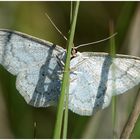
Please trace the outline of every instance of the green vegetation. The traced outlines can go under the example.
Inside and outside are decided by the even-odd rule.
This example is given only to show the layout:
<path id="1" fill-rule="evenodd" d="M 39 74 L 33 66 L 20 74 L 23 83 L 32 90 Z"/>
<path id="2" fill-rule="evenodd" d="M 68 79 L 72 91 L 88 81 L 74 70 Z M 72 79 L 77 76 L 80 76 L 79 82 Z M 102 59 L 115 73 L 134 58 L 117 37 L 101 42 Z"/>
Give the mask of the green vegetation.
<path id="1" fill-rule="evenodd" d="M 133 51 L 136 49 L 139 38 L 133 31 L 140 27 L 134 26 L 138 21 L 138 2 L 96 2 L 92 1 L 88 2 L 80 2 L 80 5 L 78 16 L 77 25 L 75 33 L 74 42 L 75 45 L 99 40 L 110 36 L 109 25 L 109 21 L 112 20 L 114 24 L 114 32 L 118 33 L 115 37 L 115 43 L 116 53 L 139 55 L 137 51 Z M 57 113 L 57 107 L 39 108 L 34 108 L 26 104 L 23 98 L 18 92 L 15 87 L 16 77 L 10 74 L 0 65 L 0 131 L 0 138 L 53 138 L 54 129 Z M 70 28 L 70 16 L 71 3 L 69 2 L 6 2 L 0 2 L 0 28 L 4 28 L 16 30 L 47 40 L 65 48 L 66 42 L 54 28 L 44 14 L 47 13 L 60 30 L 66 35 Z M 117 97 L 117 102 L 116 106 L 117 110 L 117 118 L 116 114 L 111 112 L 111 105 L 107 108 L 90 117 L 80 116 L 70 111 L 68 117 L 68 124 L 67 138 L 113 138 L 112 127 L 112 114 L 115 122 L 115 134 L 115 138 L 119 138 L 122 129 L 132 108 L 133 103 L 138 87 L 130 91 L 130 94 L 121 95 Z M 98 51 L 110 52 L 109 40 L 101 43 L 89 46 L 81 47 L 78 51 Z M 131 137 L 132 138 L 140 138 L 140 118 Z M 131 40 L 132 32 L 136 40 Z M 36 128 L 34 128 L 34 124 L 36 121 Z"/>

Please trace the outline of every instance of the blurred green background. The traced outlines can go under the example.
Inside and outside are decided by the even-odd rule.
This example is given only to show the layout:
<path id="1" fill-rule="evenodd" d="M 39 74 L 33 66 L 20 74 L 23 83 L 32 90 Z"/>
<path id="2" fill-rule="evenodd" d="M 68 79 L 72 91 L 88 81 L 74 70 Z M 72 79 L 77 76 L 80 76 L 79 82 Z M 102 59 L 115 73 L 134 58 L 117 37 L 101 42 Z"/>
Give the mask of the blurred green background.
<path id="1" fill-rule="evenodd" d="M 81 2 L 78 17 L 74 44 L 77 45 L 88 42 L 100 40 L 109 36 L 109 22 L 113 20 L 115 32 L 119 33 L 115 36 L 116 43 L 116 52 L 119 53 L 140 56 L 140 2 L 92 2 Z M 52 138 L 56 114 L 56 107 L 41 108 L 37 109 L 27 105 L 24 100 L 15 88 L 15 84 L 16 78 L 10 74 L 0 65 L 0 138 L 34 138 L 34 132 L 36 132 L 36 138 Z M 60 30 L 67 36 L 70 24 L 70 2 L 49 2 L 0 2 L 0 28 L 3 28 L 15 30 L 29 34 L 49 41 L 59 45 L 65 48 L 66 41 L 63 38 L 54 28 L 44 14 L 47 13 Z M 68 138 L 113 138 L 112 122 L 111 105 L 109 107 L 101 111 L 90 117 L 80 116 L 70 111 L 69 112 Z M 116 138 L 119 138 L 124 125 L 132 108 L 136 95 L 138 91 L 138 87 L 136 87 L 127 94 L 121 95 L 117 97 L 117 118 L 115 132 Z M 109 41 L 81 48 L 78 51 L 100 51 L 109 52 Z M 140 138 L 140 117 L 130 138 Z M 35 130 L 35 126 L 34 128 L 35 121 L 37 125 Z"/>

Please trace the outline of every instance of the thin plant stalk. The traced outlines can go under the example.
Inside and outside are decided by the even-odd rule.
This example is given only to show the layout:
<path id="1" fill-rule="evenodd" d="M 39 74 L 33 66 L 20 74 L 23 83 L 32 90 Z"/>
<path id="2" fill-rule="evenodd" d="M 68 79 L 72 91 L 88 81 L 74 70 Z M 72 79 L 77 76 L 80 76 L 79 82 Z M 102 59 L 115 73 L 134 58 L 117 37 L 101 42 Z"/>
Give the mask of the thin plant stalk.
<path id="1" fill-rule="evenodd" d="M 71 1 L 70 10 L 70 24 L 72 22 L 73 12 L 73 1 Z"/>
<path id="2" fill-rule="evenodd" d="M 63 132 L 63 134 L 62 138 L 65 139 L 67 138 L 67 134 L 68 122 L 68 102 L 69 94 L 68 96 L 69 90 L 69 88 L 67 88 L 67 92 L 65 93 L 66 95 L 65 107 L 64 118 Z M 67 86 L 69 86 L 68 84 Z"/>
<path id="3" fill-rule="evenodd" d="M 120 138 L 123 139 L 129 139 L 135 127 L 135 125 L 140 115 L 140 87 L 139 90 L 135 99 L 134 102 L 133 108 L 125 125 L 121 134 Z"/>
<path id="4" fill-rule="evenodd" d="M 69 93 L 68 95 L 69 91 L 69 88 L 67 88 L 67 92 L 65 93 L 66 95 L 65 107 L 64 118 L 63 132 L 62 138 L 65 139 L 67 138 L 67 134 L 68 122 L 68 105 Z M 71 4 L 70 15 L 70 25 L 72 21 L 72 18 L 73 14 L 72 16 L 73 10 L 73 3 L 71 0 Z M 70 82 L 69 80 L 67 87 L 69 87 Z"/>
<path id="5" fill-rule="evenodd" d="M 116 118 L 116 96 L 113 96 L 112 99 L 112 117 L 113 131 L 113 138 L 115 138 L 116 137 L 115 132 Z M 112 59 L 113 62 L 113 58 L 114 60 L 116 54 L 115 49 L 115 41 L 114 37 L 110 39 L 110 52 Z M 110 21 L 110 35 L 112 35 L 114 31 L 114 26 L 113 21 Z M 115 68 L 113 64 L 111 65 L 113 65 L 112 68 L 113 68 L 112 71 L 112 77 L 115 77 Z M 114 81 L 112 85 L 112 88 L 115 89 L 116 88 L 115 81 Z M 112 94 L 114 94 L 113 92 Z"/>
<path id="6" fill-rule="evenodd" d="M 74 36 L 75 32 L 77 17 L 78 14 L 79 4 L 81 2 L 77 1 L 76 4 L 74 11 L 74 14 L 70 30 L 69 38 L 67 42 L 67 54 L 66 61 L 64 69 L 63 79 L 62 81 L 61 92 L 59 100 L 58 107 L 56 122 L 55 124 L 54 135 L 53 137 L 56 139 L 60 139 L 62 126 L 63 115 L 64 105 L 65 98 L 65 94 L 68 90 L 67 91 L 69 81 L 70 67 L 70 63 L 71 51 L 73 43 Z"/>

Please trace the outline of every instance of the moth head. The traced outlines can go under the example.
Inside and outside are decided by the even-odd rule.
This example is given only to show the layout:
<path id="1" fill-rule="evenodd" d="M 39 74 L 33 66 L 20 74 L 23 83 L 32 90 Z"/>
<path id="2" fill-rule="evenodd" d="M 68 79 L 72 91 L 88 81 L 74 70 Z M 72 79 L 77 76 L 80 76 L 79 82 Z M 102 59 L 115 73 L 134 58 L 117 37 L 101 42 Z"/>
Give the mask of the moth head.
<path id="1" fill-rule="evenodd" d="M 78 52 L 76 48 L 73 47 L 71 50 L 71 59 L 75 58 L 77 56 L 77 52 Z"/>

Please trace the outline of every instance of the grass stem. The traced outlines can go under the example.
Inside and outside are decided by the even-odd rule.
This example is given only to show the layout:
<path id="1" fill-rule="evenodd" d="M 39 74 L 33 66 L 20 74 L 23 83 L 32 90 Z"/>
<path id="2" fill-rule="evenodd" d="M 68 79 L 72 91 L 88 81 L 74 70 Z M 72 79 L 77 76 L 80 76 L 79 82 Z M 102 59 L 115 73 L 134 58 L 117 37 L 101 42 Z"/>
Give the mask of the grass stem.
<path id="1" fill-rule="evenodd" d="M 75 31 L 77 18 L 79 6 L 80 2 L 78 1 L 76 1 L 76 5 L 74 10 L 72 23 L 71 26 L 69 36 L 69 38 L 67 42 L 67 55 L 65 64 L 63 77 L 61 89 L 61 92 L 59 100 L 58 107 L 56 122 L 55 124 L 54 135 L 53 137 L 56 139 L 60 139 L 62 126 L 63 114 L 64 107 L 65 97 L 65 93 L 68 92 L 69 84 L 68 86 L 69 81 L 70 67 L 71 50 L 72 48 L 73 42 Z M 65 134 L 62 135 L 66 136 Z M 66 130 L 65 132 L 67 132 Z"/>

